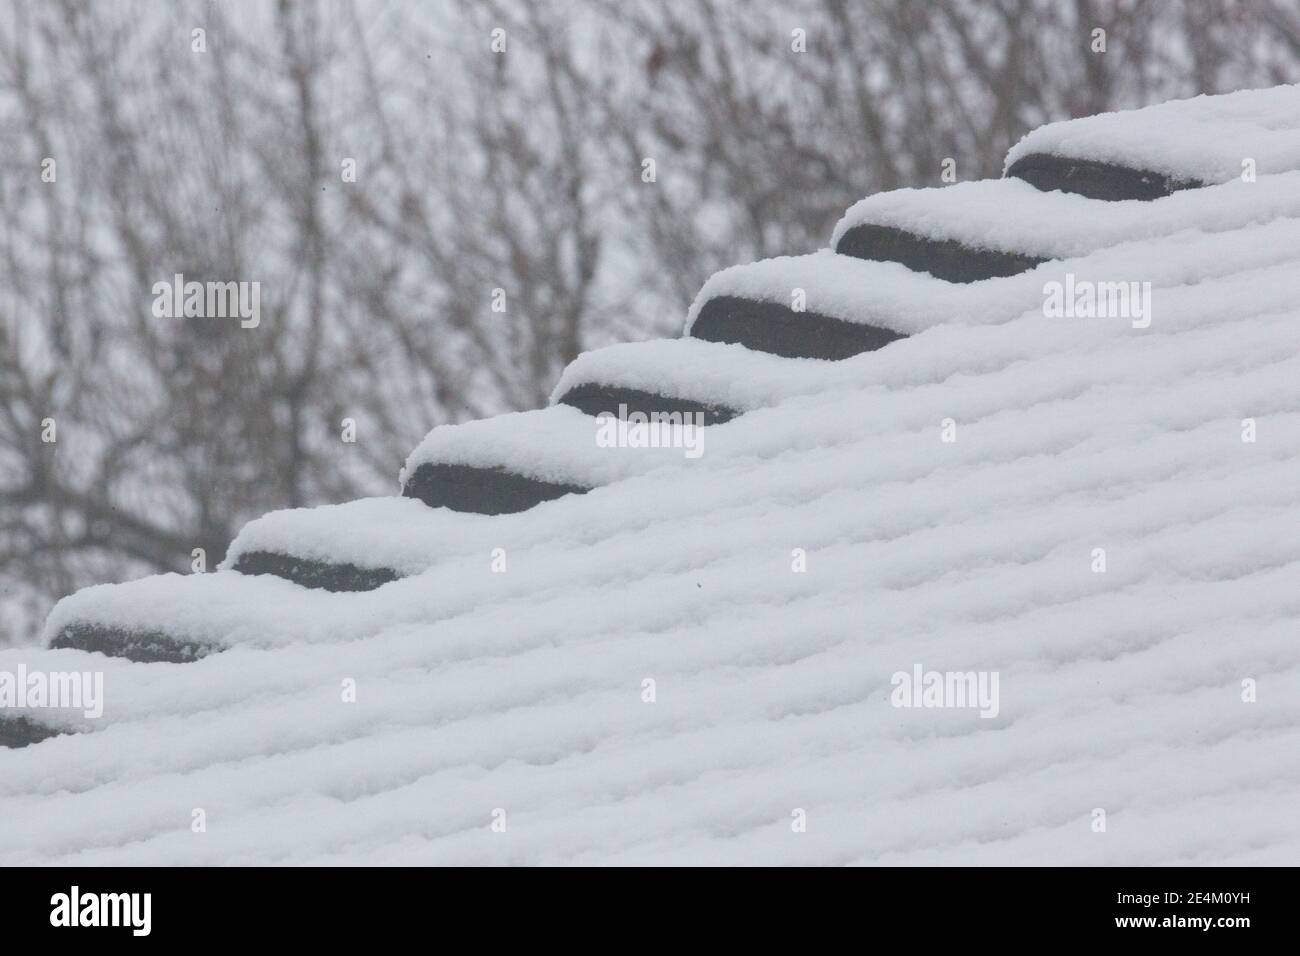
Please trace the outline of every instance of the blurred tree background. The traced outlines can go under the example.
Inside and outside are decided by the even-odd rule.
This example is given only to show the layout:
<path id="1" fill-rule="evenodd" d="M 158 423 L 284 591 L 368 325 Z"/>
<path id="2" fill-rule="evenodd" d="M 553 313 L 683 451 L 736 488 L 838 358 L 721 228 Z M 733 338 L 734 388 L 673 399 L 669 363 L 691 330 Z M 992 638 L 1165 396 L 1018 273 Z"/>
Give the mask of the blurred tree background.
<path id="1" fill-rule="evenodd" d="M 616 341 L 676 335 L 693 294 L 712 271 L 739 261 L 821 248 L 847 205 L 879 189 L 937 184 L 946 158 L 962 180 L 1000 175 L 1003 154 L 1022 134 L 1044 122 L 1178 97 L 1296 81 L 1300 57 L 1300 9 L 1293 0 L 851 0 L 594 0 L 433 2 L 218 0 L 213 2 L 2 0 L 0 21 L 0 641 L 31 642 L 51 601 L 83 585 L 190 567 L 192 548 L 203 547 L 212 568 L 243 521 L 270 510 L 393 492 L 402 458 L 431 426 L 544 404 L 563 366 L 582 350 Z M 251 330 L 230 319 L 155 319 L 152 286 L 179 273 L 188 280 L 260 282 L 262 323 Z M 356 420 L 356 443 L 340 440 L 343 418 Z M 42 441 L 45 420 L 54 419 L 57 441 Z M 643 181 L 644 160 L 654 160 L 655 182 Z"/>

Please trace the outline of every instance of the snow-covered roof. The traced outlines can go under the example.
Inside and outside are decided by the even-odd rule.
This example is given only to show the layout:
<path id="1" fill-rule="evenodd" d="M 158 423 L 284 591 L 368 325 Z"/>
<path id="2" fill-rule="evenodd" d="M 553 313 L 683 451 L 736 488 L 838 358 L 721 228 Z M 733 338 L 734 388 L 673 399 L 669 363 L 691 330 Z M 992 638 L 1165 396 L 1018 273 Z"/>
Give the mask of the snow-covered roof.
<path id="1" fill-rule="evenodd" d="M 703 287 L 681 340 L 620 345 L 579 356 L 557 386 L 552 408 L 433 430 L 403 469 L 406 495 L 269 514 L 243 529 L 220 571 L 85 588 L 54 608 L 42 647 L 0 650 L 0 672 L 103 672 L 104 714 L 36 708 L 0 711 L 0 739 L 32 744 L 0 751 L 0 863 L 1300 863 L 1300 634 L 1300 338 L 1300 87 L 1281 87 L 1054 124 L 1027 136 L 1008 159 L 1035 153 L 1135 170 L 1210 183 L 1144 202 L 1039 191 L 1015 178 L 869 197 L 846 214 L 831 247 L 855 226 L 888 227 L 907 251 L 881 261 L 828 251 L 725 269 Z M 684 447 L 604 447 L 590 402 L 609 398 L 643 409 L 726 408 L 728 421 L 704 425 L 697 456 Z M 995 676 L 996 714 L 961 706 L 899 706 L 898 688 L 918 672 Z M 964 250 L 1016 253 L 1016 273 L 950 282 L 927 271 L 927 255 L 960 258 Z M 1127 312 L 1106 317 L 1058 316 L 1045 302 L 1087 288 L 1105 296 L 1133 281 Z M 1253 182 L 1234 177 L 1251 149 L 1260 163 Z"/>
<path id="2" fill-rule="evenodd" d="M 1110 164 L 1162 174 L 1180 183 L 1219 184 L 1240 177 L 1247 159 L 1257 174 L 1294 171 L 1300 148 L 1300 106 L 1293 85 L 1172 101 L 1133 111 L 1097 115 L 1047 125 L 1028 133 L 1007 154 L 1006 169 L 1011 172 L 1016 164 L 1035 154 Z"/>

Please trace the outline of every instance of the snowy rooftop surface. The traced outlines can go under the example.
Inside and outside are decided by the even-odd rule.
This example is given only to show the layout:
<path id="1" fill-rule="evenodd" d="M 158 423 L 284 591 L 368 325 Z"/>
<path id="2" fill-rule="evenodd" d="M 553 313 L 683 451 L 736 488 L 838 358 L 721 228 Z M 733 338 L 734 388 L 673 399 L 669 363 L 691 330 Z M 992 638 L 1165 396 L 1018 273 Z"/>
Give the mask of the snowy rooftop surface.
<path id="1" fill-rule="evenodd" d="M 409 456 L 402 473 L 409 476 L 421 463 L 434 461 L 483 467 L 507 463 L 513 471 L 539 480 L 574 484 L 585 487 L 606 484 L 637 474 L 665 459 L 682 457 L 682 452 L 671 447 L 623 449 L 614 454 L 596 454 L 595 437 L 598 423 L 591 417 L 571 407 L 559 405 L 532 411 L 508 414 L 463 424 L 438 427 L 431 431 Z"/>
<path id="2" fill-rule="evenodd" d="M 1243 174 L 1243 160 L 1251 159 L 1258 174 L 1296 170 L 1300 147 L 1300 87 L 1294 85 L 1168 102 L 1133 111 L 1096 115 L 1048 125 L 1028 133 L 1007 154 L 1006 167 L 1028 155 L 1038 153 L 1126 165 L 1204 183 L 1224 183 Z"/>
<path id="3" fill-rule="evenodd" d="M 863 224 L 891 226 L 938 239 L 953 239 L 976 248 L 1028 253 L 1043 258 L 1075 257 L 1118 244 L 1165 236 L 1182 231 L 1236 229 L 1251 223 L 1298 215 L 1296 186 L 1300 171 L 1261 176 L 1255 183 L 1233 179 L 1215 190 L 1196 189 L 1177 192 L 1158 203 L 1133 200 L 1103 203 L 1060 191 L 1042 192 L 1022 180 L 1010 178 L 959 183 L 943 189 L 901 189 L 872 195 L 853 205 L 834 229 L 832 247 L 853 227 Z M 1290 160 L 1293 166 L 1300 162 L 1299 144 Z"/>
<path id="4" fill-rule="evenodd" d="M 433 431 L 409 460 L 498 465 L 594 487 L 514 515 L 462 515 L 396 496 L 271 514 L 245 528 L 222 571 L 87 588 L 57 605 L 45 637 L 78 620 L 179 634 L 228 648 L 190 664 L 136 663 L 77 650 L 0 650 L 0 671 L 103 671 L 105 714 L 41 711 L 38 718 L 73 732 L 0 753 L 0 864 L 429 863 L 1300 864 L 1300 349 L 1300 175 L 1276 169 L 1253 183 L 1231 182 L 1144 203 L 1102 203 L 1003 181 L 876 196 L 857 206 L 942 237 L 1051 250 L 1052 260 L 1020 275 L 959 285 L 891 264 L 821 253 L 727 269 L 710 279 L 687 320 L 714 294 L 787 302 L 802 287 L 810 311 L 908 332 L 908 337 L 840 362 L 776 357 L 694 339 L 618 346 L 578 358 L 559 387 L 607 381 L 725 403 L 746 413 L 705 430 L 703 451 L 597 447 L 595 419 L 563 406 Z M 1030 134 L 1034 146 L 1100 143 L 1114 129 L 1117 157 L 1152 166 L 1167 133 L 1167 169 L 1241 168 L 1224 157 L 1244 125 L 1284 139 L 1300 126 L 1300 93 L 1286 88 L 1087 119 Z M 239 552 L 292 548 L 300 555 L 397 569 L 404 577 L 370 592 L 330 593 L 229 569 Z M 916 670 L 997 674 L 998 711 L 893 706 L 894 675 Z M 1045 285 L 1094 282 L 1151 282 L 1150 321 L 1046 316 Z M 1144 115 L 1169 116 L 1139 148 L 1130 134 Z"/>

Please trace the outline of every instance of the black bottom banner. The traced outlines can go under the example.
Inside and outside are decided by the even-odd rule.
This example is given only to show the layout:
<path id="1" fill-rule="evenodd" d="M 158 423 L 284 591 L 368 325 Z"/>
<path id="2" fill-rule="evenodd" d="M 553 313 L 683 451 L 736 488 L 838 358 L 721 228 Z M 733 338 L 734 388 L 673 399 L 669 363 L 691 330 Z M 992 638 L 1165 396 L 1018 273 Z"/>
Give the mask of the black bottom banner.
<path id="1" fill-rule="evenodd" d="M 496 941 L 513 931 L 529 937 L 627 939 L 690 927 L 723 933 L 731 942 L 749 935 L 766 942 L 782 930 L 811 942 L 847 931 L 859 939 L 915 938 L 918 929 L 927 943 L 979 939 L 987 949 L 998 939 L 1105 939 L 1181 945 L 1195 938 L 1224 945 L 1282 937 L 1292 920 L 1294 872 L 1283 869 L 948 869 L 777 870 L 663 869 L 556 870 L 500 869 L 10 869 L 0 872 L 0 920 L 7 942 L 77 933 L 78 942 L 217 941 L 369 942 L 393 932 L 454 928 Z"/>

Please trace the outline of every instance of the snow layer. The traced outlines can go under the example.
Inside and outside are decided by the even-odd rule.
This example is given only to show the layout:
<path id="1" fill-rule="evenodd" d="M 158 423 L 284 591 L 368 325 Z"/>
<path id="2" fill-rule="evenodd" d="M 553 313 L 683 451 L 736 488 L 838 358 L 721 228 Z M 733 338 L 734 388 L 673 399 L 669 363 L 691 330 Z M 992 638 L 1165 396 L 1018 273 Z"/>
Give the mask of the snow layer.
<path id="1" fill-rule="evenodd" d="M 1038 310 L 992 328 L 944 327 L 842 363 L 815 363 L 826 372 L 821 390 L 707 429 L 704 456 L 689 461 L 677 450 L 663 459 L 639 458 L 633 449 L 594 449 L 593 455 L 628 454 L 646 466 L 638 479 L 617 481 L 580 498 L 559 499 L 522 514 L 493 517 L 461 515 L 402 499 L 373 499 L 348 505 L 274 513 L 250 525 L 231 550 L 265 549 L 319 559 L 389 566 L 408 574 L 434 565 L 473 576 L 490 565 L 492 549 L 506 548 L 512 570 L 537 559 L 554 571 L 581 576 L 588 548 L 605 535 L 681 506 L 665 498 L 662 484 L 687 469 L 706 477 L 723 464 L 727 485 L 761 502 L 770 479 L 746 471 L 754 456 L 790 454 L 852 435 L 863 443 L 863 454 L 886 455 L 878 433 L 883 428 L 922 429 L 944 419 L 994 414 L 1007 406 L 1121 384 L 1140 391 L 1151 377 L 1167 375 L 1177 412 L 1205 402 L 1204 383 L 1188 377 L 1192 368 L 1207 362 L 1212 380 L 1224 358 L 1251 348 L 1260 358 L 1296 366 L 1292 311 L 1300 300 L 1300 275 L 1292 243 L 1288 262 L 1162 291 L 1152 328 L 1135 330 L 1126 320 L 1048 320 Z M 484 594 L 455 585 L 452 593 L 433 592 L 422 578 L 396 582 L 368 594 L 321 595 L 271 577 L 163 575 L 85 590 L 61 601 L 47 623 L 47 640 L 69 623 L 87 621 L 138 630 L 165 628 L 183 637 L 220 643 L 268 646 L 304 641 L 360 639 L 390 618 L 420 620 L 464 596 L 487 600 Z M 555 549 L 568 541 L 577 549 L 577 566 L 535 557 L 535 548 Z M 401 595 L 413 590 L 434 598 L 435 604 L 418 603 L 405 618 Z M 1050 418 L 1029 440 L 1047 442 L 1060 427 Z M 608 524 L 594 501 L 611 501 Z M 1097 369 L 1099 349 L 1109 364 Z M 977 382 L 979 402 L 967 397 Z M 594 420 L 574 412 L 589 428 Z M 1234 237 L 1219 238 L 1225 249 Z"/>
<path id="2" fill-rule="evenodd" d="M 1189 229 L 1156 239 L 1126 242 L 1077 258 L 1050 261 L 1021 274 L 966 284 L 950 283 L 895 263 L 860 260 L 825 250 L 801 257 L 780 257 L 725 269 L 709 278 L 689 310 L 685 327 L 687 335 L 704 304 L 715 296 L 733 296 L 790 305 L 796 292 L 802 292 L 807 311 L 913 334 L 947 323 L 995 324 L 1042 305 L 1044 283 L 1062 280 L 1067 273 L 1086 282 L 1140 281 L 1159 288 L 1230 273 L 1288 259 L 1300 235 L 1300 220 L 1287 218 L 1225 232 Z"/>
<path id="3" fill-rule="evenodd" d="M 240 545 L 399 563 L 411 575 L 371 592 L 333 594 L 227 571 L 88 589 L 58 604 L 46 633 L 76 619 L 179 629 L 230 648 L 191 664 L 134 664 L 79 652 L 24 648 L 0 651 L 0 669 L 103 670 L 105 716 L 41 715 L 83 732 L 0 754 L 0 863 L 399 863 L 1300 864 L 1300 644 L 1300 390 L 1300 217 L 1234 228 L 1197 228 L 1042 265 L 1031 274 L 955 288 L 878 262 L 838 266 L 826 255 L 735 270 L 714 285 L 777 290 L 777 279 L 808 276 L 808 300 L 915 316 L 914 336 L 840 363 L 818 363 L 822 385 L 733 351 L 630 347 L 608 361 L 631 376 L 710 353 L 737 375 L 773 368 L 749 413 L 710 430 L 701 459 L 672 455 L 608 469 L 603 486 L 510 516 L 455 516 L 391 498 L 271 516 L 246 528 Z M 539 455 L 551 469 L 586 460 L 563 409 L 510 418 L 558 445 L 505 438 L 496 424 L 437 438 L 435 452 L 479 463 Z M 1044 317 L 1042 285 L 1065 276 L 1145 279 L 1157 286 L 1153 323 Z M 1000 713 L 891 707 L 891 676 L 919 665 L 932 670 L 998 672 Z M 192 809 L 204 808 L 208 832 L 191 832 Z M 1106 549 L 1106 572 L 1094 573 L 1094 548 Z M 1092 829 L 1094 809 L 1106 811 L 1106 832 Z"/>
<path id="4" fill-rule="evenodd" d="M 1154 201 L 1131 200 L 1100 203 L 1078 195 L 1055 191 L 1042 191 L 1016 178 L 959 183 L 945 188 L 903 189 L 876 194 L 856 203 L 836 225 L 831 243 L 833 249 L 848 230 L 863 224 L 890 226 L 927 238 L 958 241 L 971 247 L 1050 258 L 1078 257 L 1095 250 L 1125 242 L 1155 238 L 1190 229 L 1221 231 L 1300 214 L 1300 170 L 1244 182 L 1239 178 L 1216 187 L 1181 191 Z M 1291 166 L 1300 167 L 1300 155 Z"/>
<path id="5" fill-rule="evenodd" d="M 737 344 L 726 344 L 685 337 L 614 345 L 582 353 L 566 367 L 550 399 L 554 403 L 573 388 L 585 384 L 616 385 L 676 398 L 690 399 L 743 411 L 775 403 L 786 396 L 824 389 L 831 376 L 826 362 L 812 359 L 791 359 L 754 351 Z"/>
<path id="6" fill-rule="evenodd" d="M 1133 111 L 1106 113 L 1049 124 L 1028 133 L 1008 152 L 1005 169 L 1026 155 L 1038 153 L 1105 162 L 1208 183 L 1223 183 L 1242 176 L 1244 159 L 1253 159 L 1258 175 L 1300 169 L 1300 84 L 1172 101 Z"/>
<path id="7" fill-rule="evenodd" d="M 683 442 L 655 447 L 604 447 L 598 443 L 602 427 L 600 420 L 569 406 L 559 405 L 533 411 L 507 414 L 462 424 L 440 426 L 432 430 L 410 455 L 402 471 L 402 484 L 424 462 L 503 468 L 514 473 L 549 482 L 594 487 L 642 472 L 666 460 L 684 458 Z"/>
<path id="8" fill-rule="evenodd" d="M 363 568 L 389 568 L 403 575 L 423 570 L 441 558 L 463 554 L 489 535 L 492 525 L 489 516 L 457 512 L 444 508 L 429 508 L 416 499 L 403 497 L 379 497 L 314 508 L 289 509 L 270 512 L 244 526 L 232 543 L 220 568 L 232 569 L 243 554 L 264 550 L 329 563 L 350 563 Z"/>

